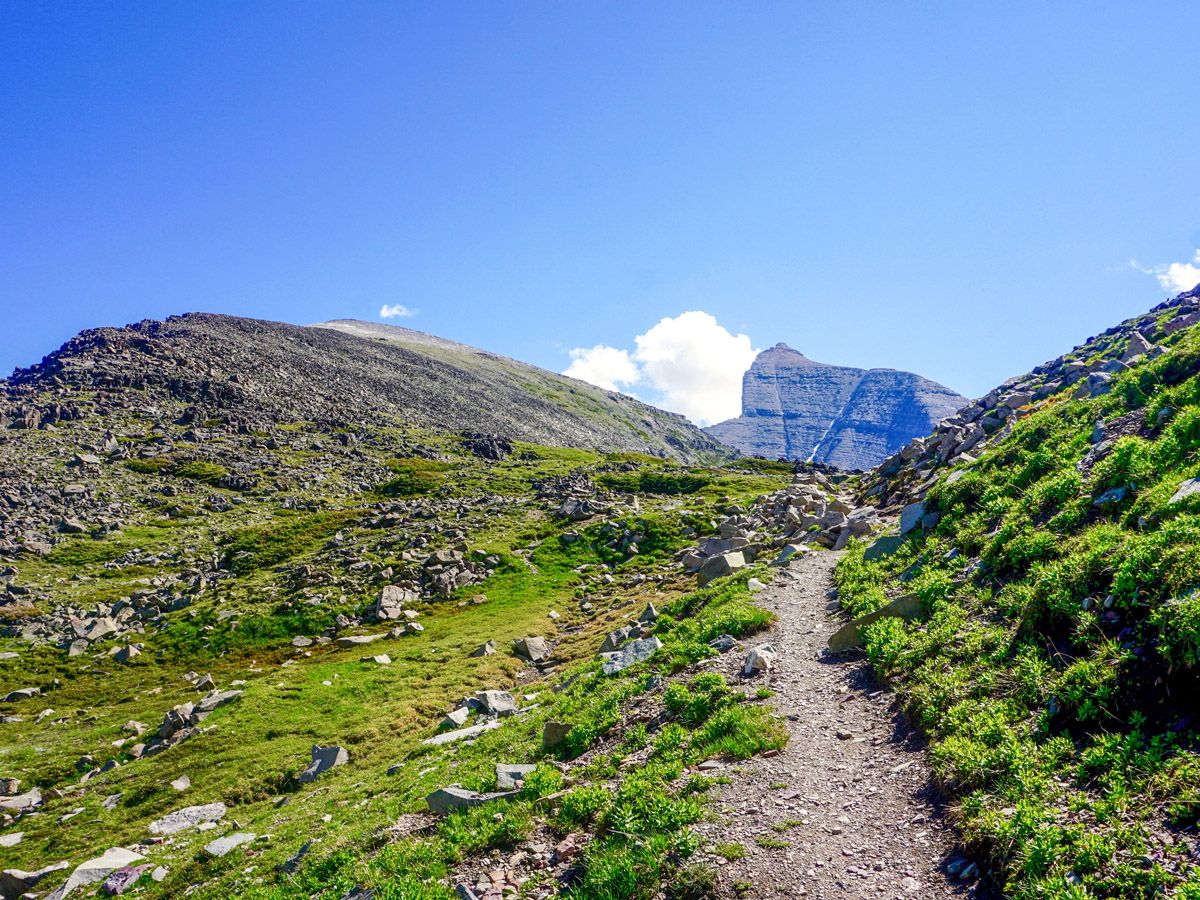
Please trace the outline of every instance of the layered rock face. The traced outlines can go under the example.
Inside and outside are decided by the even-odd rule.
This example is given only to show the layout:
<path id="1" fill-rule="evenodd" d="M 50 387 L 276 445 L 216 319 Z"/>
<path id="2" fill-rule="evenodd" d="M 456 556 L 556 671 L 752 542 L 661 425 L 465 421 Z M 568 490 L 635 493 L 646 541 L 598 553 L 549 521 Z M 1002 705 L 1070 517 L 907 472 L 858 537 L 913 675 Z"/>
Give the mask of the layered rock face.
<path id="1" fill-rule="evenodd" d="M 782 343 L 760 354 L 743 378 L 743 415 L 707 428 L 709 435 L 750 455 L 816 461 L 847 469 L 866 469 L 874 466 L 914 438 L 929 434 L 940 421 L 967 403 L 967 399 L 941 385 L 913 373 L 884 369 L 865 370 L 816 362 Z"/>

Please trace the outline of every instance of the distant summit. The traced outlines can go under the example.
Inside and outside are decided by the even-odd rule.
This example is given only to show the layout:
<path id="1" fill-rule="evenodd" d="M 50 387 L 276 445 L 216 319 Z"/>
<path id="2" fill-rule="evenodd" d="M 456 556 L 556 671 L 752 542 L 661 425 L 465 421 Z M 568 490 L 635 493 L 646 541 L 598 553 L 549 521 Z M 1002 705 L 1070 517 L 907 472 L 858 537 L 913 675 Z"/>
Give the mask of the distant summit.
<path id="1" fill-rule="evenodd" d="M 929 434 L 939 422 L 969 401 L 964 397 L 939 384 L 915 374 L 888 369 L 862 369 L 825 364 L 814 361 L 782 342 L 761 353 L 743 377 L 742 416 L 706 428 L 711 436 L 750 455 L 816 461 L 848 469 L 865 469 L 875 466 L 913 438 Z"/>

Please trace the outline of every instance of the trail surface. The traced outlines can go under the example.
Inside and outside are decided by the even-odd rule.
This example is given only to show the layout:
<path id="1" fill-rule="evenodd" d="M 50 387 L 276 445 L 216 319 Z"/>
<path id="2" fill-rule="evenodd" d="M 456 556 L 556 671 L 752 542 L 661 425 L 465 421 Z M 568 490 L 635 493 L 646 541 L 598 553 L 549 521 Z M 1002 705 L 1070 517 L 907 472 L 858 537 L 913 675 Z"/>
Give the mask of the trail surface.
<path id="1" fill-rule="evenodd" d="M 725 771 L 731 780 L 715 796 L 717 817 L 699 828 L 709 844 L 741 844 L 746 856 L 726 862 L 718 858 L 721 894 L 728 897 L 901 898 L 980 898 L 987 894 L 976 879 L 958 874 L 969 865 L 955 850 L 952 833 L 930 797 L 928 768 L 920 740 L 906 727 L 890 693 L 881 690 L 863 659 L 839 661 L 820 658 L 828 637 L 839 624 L 832 594 L 832 569 L 840 554 L 819 551 L 793 561 L 756 599 L 779 616 L 773 631 L 752 640 L 746 647 L 770 644 L 778 654 L 771 673 L 743 681 L 747 687 L 768 687 L 776 693 L 772 701 L 786 717 L 791 739 L 777 757 L 755 759 Z M 734 684 L 743 680 L 737 668 L 746 654 L 728 652 L 717 663 Z"/>

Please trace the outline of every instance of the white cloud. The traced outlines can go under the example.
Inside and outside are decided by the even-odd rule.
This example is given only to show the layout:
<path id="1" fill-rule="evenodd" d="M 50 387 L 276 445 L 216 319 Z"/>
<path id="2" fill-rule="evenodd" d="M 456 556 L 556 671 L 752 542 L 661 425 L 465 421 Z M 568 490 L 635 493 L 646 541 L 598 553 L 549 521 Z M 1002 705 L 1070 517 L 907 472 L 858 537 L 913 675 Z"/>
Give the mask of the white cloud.
<path id="1" fill-rule="evenodd" d="M 618 384 L 631 385 L 638 381 L 640 374 L 636 365 L 631 359 L 628 351 L 610 347 L 602 344 L 589 348 L 577 348 L 570 351 L 572 362 L 564 374 L 590 383 L 608 390 L 620 390 Z"/>
<path id="2" fill-rule="evenodd" d="M 1177 262 L 1145 268 L 1139 265 L 1136 260 L 1131 260 L 1129 265 L 1148 275 L 1153 275 L 1158 281 L 1163 290 L 1173 294 L 1188 291 L 1200 284 L 1200 249 L 1196 249 L 1191 262 Z"/>
<path id="3" fill-rule="evenodd" d="M 665 317 L 643 334 L 634 337 L 635 349 L 631 352 L 603 345 L 571 350 L 573 362 L 564 373 L 611 390 L 619 385 L 645 387 L 651 402 L 682 414 L 702 425 L 734 417 L 740 413 L 742 376 L 758 353 L 747 334 L 730 334 L 711 314 L 701 311 L 687 311 L 673 318 Z"/>
<path id="4" fill-rule="evenodd" d="M 380 318 L 410 318 L 416 315 L 418 310 L 410 308 L 400 304 L 384 304 L 379 311 Z"/>

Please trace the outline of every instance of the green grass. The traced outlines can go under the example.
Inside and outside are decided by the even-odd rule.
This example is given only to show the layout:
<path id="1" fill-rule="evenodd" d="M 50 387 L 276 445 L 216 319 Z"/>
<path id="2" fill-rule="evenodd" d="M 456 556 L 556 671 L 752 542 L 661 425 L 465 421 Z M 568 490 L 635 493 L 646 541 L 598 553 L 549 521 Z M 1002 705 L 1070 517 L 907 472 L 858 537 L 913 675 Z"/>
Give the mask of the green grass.
<path id="1" fill-rule="evenodd" d="M 278 564 L 314 550 L 341 529 L 361 517 L 361 513 L 353 509 L 305 514 L 280 514 L 273 522 L 237 529 L 225 535 L 220 543 L 231 570 L 240 575 L 246 575 Z"/>
<path id="2" fill-rule="evenodd" d="M 1139 897 L 1187 895 L 1190 866 L 1176 842 L 1162 840 L 1164 820 L 1175 830 L 1194 827 L 1200 810 L 1200 733 L 1188 700 L 1200 685 L 1200 504 L 1168 502 L 1182 482 L 1200 472 L 1200 336 L 1193 331 L 1181 336 L 1170 353 L 1119 376 L 1110 395 L 1088 401 L 1060 396 L 1014 425 L 1012 432 L 951 483 L 942 478 L 927 498 L 942 516 L 937 528 L 881 562 L 864 562 L 862 546 L 853 546 L 836 570 L 840 603 L 853 616 L 876 609 L 901 590 L 918 594 L 929 613 L 925 622 L 882 621 L 865 629 L 866 651 L 878 671 L 898 688 L 912 718 L 929 734 L 935 775 L 960 805 L 959 828 L 968 846 L 997 866 L 1010 896 Z M 1094 421 L 1126 416 L 1145 429 L 1116 441 L 1108 455 L 1089 468 L 1083 465 Z M 1126 492 L 1120 501 L 1097 506 L 1095 500 L 1116 487 Z"/>
<path id="3" fill-rule="evenodd" d="M 167 881 L 139 888 L 140 897 L 226 897 L 294 898 L 343 895 L 356 885 L 370 885 L 384 898 L 451 897 L 441 880 L 463 856 L 508 850 L 542 818 L 560 835 L 577 826 L 596 831 L 577 896 L 709 896 L 713 873 L 689 861 L 696 844 L 689 826 L 702 816 L 711 779 L 684 776 L 684 768 L 710 756 L 737 756 L 782 743 L 778 721 L 721 684 L 687 683 L 685 691 L 714 699 L 714 708 L 656 730 L 618 728 L 653 673 L 670 674 L 711 654 L 703 635 L 748 634 L 769 624 L 771 616 L 753 605 L 742 576 L 694 593 L 682 577 L 664 586 L 594 588 L 580 572 L 677 572 L 673 557 L 716 513 L 710 492 L 727 476 L 719 469 L 703 470 L 711 485 L 679 499 L 644 493 L 642 513 L 611 524 L 643 533 L 641 555 L 616 554 L 599 525 L 583 529 L 584 540 L 567 543 L 560 535 L 581 526 L 555 520 L 534 493 L 537 481 L 612 464 L 594 452 L 520 445 L 510 459 L 491 463 L 457 455 L 453 438 L 382 427 L 353 449 L 273 449 L 257 477 L 272 489 L 245 493 L 231 510 L 209 508 L 215 469 L 114 464 L 103 469 L 103 490 L 135 499 L 123 531 L 101 538 L 65 537 L 47 558 L 22 561 L 20 580 L 64 603 L 85 607 L 149 589 L 148 576 L 172 576 L 218 554 L 229 569 L 197 591 L 186 580 L 168 585 L 189 603 L 138 639 L 147 646 L 133 663 L 121 666 L 103 652 L 67 659 L 58 649 L 0 637 L 0 648 L 20 651 L 18 663 L 0 663 L 4 680 L 49 687 L 46 696 L 5 708 L 23 719 L 0 732 L 3 773 L 41 786 L 49 798 L 45 814 L 22 821 L 23 843 L 0 851 L 0 865 L 34 869 L 52 857 L 77 861 L 145 838 L 147 822 L 177 807 L 222 800 L 245 829 L 272 837 L 222 860 L 203 860 L 198 851 L 214 834 L 190 832 L 148 855 L 172 869 Z M 372 643 L 368 651 L 319 646 L 296 652 L 289 639 L 324 632 L 339 613 L 359 613 L 378 591 L 381 569 L 404 566 L 408 530 L 369 528 L 382 498 L 368 486 L 395 476 L 427 481 L 411 496 L 506 497 L 498 509 L 457 520 L 472 548 L 503 557 L 494 575 L 447 603 L 421 605 L 422 635 Z M 494 764 L 500 762 L 543 762 L 520 800 L 446 820 L 432 835 L 393 841 L 380 838 L 400 815 L 417 810 L 432 789 L 456 781 L 479 790 L 494 788 Z M 245 695 L 206 720 L 204 732 L 162 754 L 136 761 L 115 745 L 132 719 L 156 728 L 168 708 L 200 696 L 183 677 L 187 672 L 211 673 L 221 688 L 242 680 Z M 533 694 L 539 708 L 466 746 L 432 749 L 419 743 L 459 698 L 486 686 Z M 615 678 L 601 678 L 593 659 L 602 636 L 650 600 L 666 611 L 657 631 L 667 647 L 655 659 Z M 535 634 L 556 637 L 562 677 L 585 676 L 558 694 L 542 681 L 517 680 L 527 666 L 509 652 L 513 638 Z M 291 777 L 307 763 L 312 743 L 346 745 L 352 762 L 304 788 Z M 573 726 L 566 746 L 548 757 L 540 749 L 541 727 L 552 716 Z M 85 754 L 122 763 L 78 790 L 77 760 Z M 218 437 L 206 450 L 225 471 L 241 470 L 237 446 Z M 294 876 L 277 876 L 274 868 L 314 837 L 309 855 Z M 440 459 L 387 465 L 395 446 L 418 447 Z M 597 758 L 573 771 L 568 783 L 552 765 L 596 751 Z M 501 651 L 492 657 L 470 658 L 469 652 L 491 638 Z M 639 750 L 652 755 L 630 773 L 620 762 Z M 352 570 L 330 542 L 338 533 L 347 558 L 367 566 Z M 185 773 L 194 787 L 179 795 L 169 781 Z M 580 596 L 596 600 L 594 619 L 578 612 Z M 277 512 L 281 494 L 308 511 Z M 388 667 L 359 660 L 366 653 L 390 655 Z M 60 826 L 56 819 L 77 805 L 86 811 Z M 153 475 L 175 476 L 169 498 Z M 533 547 L 529 566 L 513 551 Z M 305 479 L 310 466 L 320 467 L 322 480 Z M 287 432 L 316 434 L 303 422 Z M 478 593 L 488 601 L 457 605 Z M 133 565 L 110 566 L 130 553 Z M 406 502 L 405 490 L 383 502 Z M 102 801 L 120 794 L 112 811 Z"/>

